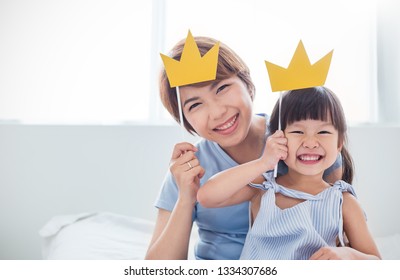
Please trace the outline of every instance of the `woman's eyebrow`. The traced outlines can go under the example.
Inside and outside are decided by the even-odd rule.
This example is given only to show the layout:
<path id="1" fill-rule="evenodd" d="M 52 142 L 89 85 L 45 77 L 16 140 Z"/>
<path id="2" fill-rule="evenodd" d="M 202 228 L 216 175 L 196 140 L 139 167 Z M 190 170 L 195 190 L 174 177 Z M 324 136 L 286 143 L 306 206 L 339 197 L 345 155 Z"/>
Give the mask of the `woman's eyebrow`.
<path id="1" fill-rule="evenodd" d="M 199 99 L 198 97 L 192 97 L 194 98 L 190 98 L 185 101 L 183 105 L 184 107 L 189 103 L 193 101 L 195 101 Z"/>
<path id="2" fill-rule="evenodd" d="M 219 81 L 216 81 L 212 82 L 209 86 L 209 90 L 211 91 L 221 82 Z M 190 98 L 185 101 L 183 105 L 184 106 L 186 106 L 187 103 L 198 100 L 200 98 L 198 97 L 192 97 L 194 98 Z"/>
<path id="3" fill-rule="evenodd" d="M 214 82 L 210 84 L 210 91 L 211 91 L 218 85 L 220 81 L 214 81 Z"/>

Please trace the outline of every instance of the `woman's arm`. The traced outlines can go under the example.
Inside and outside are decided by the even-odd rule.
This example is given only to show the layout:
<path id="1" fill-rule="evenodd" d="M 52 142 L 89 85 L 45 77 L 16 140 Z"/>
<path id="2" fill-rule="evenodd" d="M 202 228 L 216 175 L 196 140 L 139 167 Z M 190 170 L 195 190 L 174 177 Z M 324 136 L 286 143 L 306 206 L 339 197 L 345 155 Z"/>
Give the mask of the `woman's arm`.
<path id="1" fill-rule="evenodd" d="M 365 218 L 364 213 L 357 200 L 354 196 L 346 192 L 343 195 L 343 223 L 344 231 L 349 241 L 349 247 L 324 247 L 317 251 L 310 259 L 360 259 L 358 260 L 367 259 L 381 259 L 381 257 L 377 247 L 369 231 Z"/>
<path id="2" fill-rule="evenodd" d="M 199 164 L 199 162 L 195 155 L 197 149 L 189 143 L 182 143 L 175 145 L 170 164 L 170 170 L 174 178 L 179 190 L 177 201 L 172 212 L 163 209 L 159 209 L 158 215 L 152 239 L 149 245 L 145 259 L 187 259 L 189 242 L 192 225 L 192 214 L 196 201 L 196 197 L 200 182 L 200 178 L 204 175 L 204 170 Z"/>
<path id="3" fill-rule="evenodd" d="M 192 215 L 193 205 L 186 205 L 183 201 L 178 201 L 173 211 L 171 212 L 163 209 L 159 209 L 156 223 L 152 238 L 150 243 L 148 249 L 145 259 L 150 260 L 158 260 L 162 259 L 171 260 L 184 260 L 188 258 L 188 253 L 191 229 L 192 229 Z"/>
<path id="4" fill-rule="evenodd" d="M 197 196 L 197 200 L 205 207 L 222 207 L 240 203 L 251 199 L 259 190 L 246 186 L 263 173 L 274 168 L 280 159 L 285 159 L 287 155 L 287 140 L 282 131 L 278 131 L 273 135 L 268 137 L 262 157 L 258 159 L 239 165 L 221 172 L 210 178 L 199 190 Z"/>

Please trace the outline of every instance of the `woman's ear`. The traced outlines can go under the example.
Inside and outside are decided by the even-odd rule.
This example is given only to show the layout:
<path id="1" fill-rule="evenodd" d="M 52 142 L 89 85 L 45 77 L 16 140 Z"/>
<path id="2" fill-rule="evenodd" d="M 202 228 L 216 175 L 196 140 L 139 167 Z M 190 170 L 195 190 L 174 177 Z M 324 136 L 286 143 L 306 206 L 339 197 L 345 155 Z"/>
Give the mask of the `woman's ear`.
<path id="1" fill-rule="evenodd" d="M 254 102 L 255 93 L 253 89 L 249 89 L 249 92 L 251 100 Z"/>

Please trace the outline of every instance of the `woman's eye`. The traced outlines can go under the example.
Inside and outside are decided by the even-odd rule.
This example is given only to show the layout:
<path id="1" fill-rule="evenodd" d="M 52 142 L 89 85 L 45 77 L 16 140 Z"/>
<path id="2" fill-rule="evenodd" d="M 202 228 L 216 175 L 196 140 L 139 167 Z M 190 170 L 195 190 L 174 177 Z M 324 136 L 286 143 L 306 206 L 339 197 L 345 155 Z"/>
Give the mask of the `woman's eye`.
<path id="1" fill-rule="evenodd" d="M 229 85 L 226 84 L 222 85 L 222 86 L 218 88 L 216 93 L 218 93 L 225 89 L 225 88 Z"/>
<path id="2" fill-rule="evenodd" d="M 195 103 L 191 105 L 190 106 L 188 110 L 189 110 L 189 112 L 193 109 L 200 105 L 202 103 Z"/>

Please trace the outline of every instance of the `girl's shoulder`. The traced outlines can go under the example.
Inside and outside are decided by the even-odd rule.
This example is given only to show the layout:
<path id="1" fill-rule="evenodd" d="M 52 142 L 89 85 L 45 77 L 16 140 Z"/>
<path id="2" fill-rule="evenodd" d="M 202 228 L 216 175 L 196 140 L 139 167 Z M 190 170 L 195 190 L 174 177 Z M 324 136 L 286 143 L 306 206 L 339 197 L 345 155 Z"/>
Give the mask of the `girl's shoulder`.
<path id="1" fill-rule="evenodd" d="M 332 186 L 332 188 L 337 190 L 343 193 L 343 196 L 346 192 L 347 193 L 351 195 L 356 198 L 357 198 L 357 196 L 354 187 L 350 184 L 342 180 L 337 180 Z"/>

